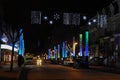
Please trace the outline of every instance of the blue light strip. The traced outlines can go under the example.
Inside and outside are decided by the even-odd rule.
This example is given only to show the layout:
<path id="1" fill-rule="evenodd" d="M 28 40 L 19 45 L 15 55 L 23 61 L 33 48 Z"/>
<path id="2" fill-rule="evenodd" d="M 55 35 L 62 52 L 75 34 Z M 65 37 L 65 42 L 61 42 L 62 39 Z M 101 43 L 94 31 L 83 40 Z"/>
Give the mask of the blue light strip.
<path id="1" fill-rule="evenodd" d="M 24 39 L 23 40 L 23 50 L 22 48 L 23 52 L 22 56 L 24 56 L 25 50 Z M 23 35 L 23 34 L 22 33 L 22 35 Z M 23 37 L 22 36 L 22 38 L 23 38 Z"/>
<path id="2" fill-rule="evenodd" d="M 51 49 L 50 53 L 51 51 L 51 56 L 53 60 L 54 58 L 54 53 L 52 49 Z"/>
<path id="3" fill-rule="evenodd" d="M 58 43 L 58 58 L 60 58 L 60 45 Z"/>
<path id="4" fill-rule="evenodd" d="M 20 29 L 20 32 L 21 36 L 20 34 L 19 45 L 19 55 L 25 56 L 24 55 L 24 43 L 23 36 L 22 29 Z M 22 34 L 21 35 L 21 33 L 22 33 Z"/>
<path id="5" fill-rule="evenodd" d="M 52 58 L 51 57 L 51 53 L 50 55 L 51 51 L 52 50 L 48 49 L 48 59 Z"/>
<path id="6" fill-rule="evenodd" d="M 54 56 L 55 60 L 57 57 L 56 50 L 56 46 L 54 46 Z"/>
<path id="7" fill-rule="evenodd" d="M 66 57 L 65 56 L 65 50 L 64 49 L 65 43 L 63 41 L 62 52 L 62 58 Z"/>
<path id="8" fill-rule="evenodd" d="M 65 54 L 65 58 L 67 58 L 67 54 L 68 52 L 66 48 L 67 44 L 67 42 L 65 42 L 64 46 Z"/>

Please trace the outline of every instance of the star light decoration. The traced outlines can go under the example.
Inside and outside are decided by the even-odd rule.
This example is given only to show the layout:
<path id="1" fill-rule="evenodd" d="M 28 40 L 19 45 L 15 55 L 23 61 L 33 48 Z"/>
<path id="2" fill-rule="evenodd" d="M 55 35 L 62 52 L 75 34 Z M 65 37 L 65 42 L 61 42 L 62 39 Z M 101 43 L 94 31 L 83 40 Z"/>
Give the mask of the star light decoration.
<path id="1" fill-rule="evenodd" d="M 41 11 L 32 11 L 31 14 L 31 24 L 41 24 L 41 19 L 43 16 L 43 20 L 49 23 L 50 24 L 54 24 L 55 21 L 53 20 L 57 20 L 56 21 L 60 19 L 62 16 L 62 15 L 61 15 L 57 13 L 52 14 L 52 16 L 51 17 L 46 15 L 42 16 L 41 13 Z M 68 25 L 80 25 L 80 13 L 64 13 L 63 16 L 63 20 L 63 24 Z M 98 14 L 97 19 L 93 19 L 92 22 L 88 21 L 90 22 L 86 23 L 90 26 L 92 23 L 93 22 L 94 23 L 98 22 L 96 23 L 101 26 L 101 27 L 106 24 L 106 15 L 99 15 Z M 83 15 L 85 16 L 81 16 L 83 20 L 87 20 L 87 16 Z"/>
<path id="2" fill-rule="evenodd" d="M 57 13 L 56 13 L 53 15 L 55 20 L 59 20 L 60 19 L 60 15 Z"/>

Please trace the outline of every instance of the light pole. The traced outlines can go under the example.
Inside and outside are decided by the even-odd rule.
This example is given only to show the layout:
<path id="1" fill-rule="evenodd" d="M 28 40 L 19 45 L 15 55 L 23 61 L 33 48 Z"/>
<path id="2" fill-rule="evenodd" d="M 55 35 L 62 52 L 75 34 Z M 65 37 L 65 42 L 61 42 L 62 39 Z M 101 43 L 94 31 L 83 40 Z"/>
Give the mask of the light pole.
<path id="1" fill-rule="evenodd" d="M 75 56 L 75 51 L 76 45 L 79 43 L 75 42 L 73 44 L 73 56 Z"/>

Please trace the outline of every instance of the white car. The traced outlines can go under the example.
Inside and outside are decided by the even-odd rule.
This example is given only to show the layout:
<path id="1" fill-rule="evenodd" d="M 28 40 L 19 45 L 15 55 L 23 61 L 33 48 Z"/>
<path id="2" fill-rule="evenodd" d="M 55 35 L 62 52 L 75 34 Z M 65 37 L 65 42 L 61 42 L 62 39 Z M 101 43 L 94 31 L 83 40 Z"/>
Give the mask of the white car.
<path id="1" fill-rule="evenodd" d="M 66 66 L 74 63 L 72 59 L 71 58 L 67 58 L 63 63 L 65 64 L 63 65 L 67 65 Z"/>

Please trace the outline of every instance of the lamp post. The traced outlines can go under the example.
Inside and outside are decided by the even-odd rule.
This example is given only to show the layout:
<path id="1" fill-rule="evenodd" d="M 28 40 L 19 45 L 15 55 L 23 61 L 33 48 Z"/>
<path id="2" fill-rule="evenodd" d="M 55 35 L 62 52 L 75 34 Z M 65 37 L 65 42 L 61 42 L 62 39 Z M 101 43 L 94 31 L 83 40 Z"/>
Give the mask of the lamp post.
<path id="1" fill-rule="evenodd" d="M 75 42 L 73 44 L 73 56 L 75 56 L 75 51 L 76 45 L 79 43 Z"/>

